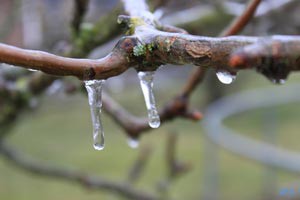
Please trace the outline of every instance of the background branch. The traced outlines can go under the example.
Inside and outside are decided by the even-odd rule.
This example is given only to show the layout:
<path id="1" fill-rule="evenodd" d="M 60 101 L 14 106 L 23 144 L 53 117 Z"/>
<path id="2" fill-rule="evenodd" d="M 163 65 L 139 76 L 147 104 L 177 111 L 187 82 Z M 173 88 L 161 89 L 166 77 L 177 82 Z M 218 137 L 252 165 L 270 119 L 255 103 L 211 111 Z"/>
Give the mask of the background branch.
<path id="1" fill-rule="evenodd" d="M 250 20 L 254 15 L 258 7 L 261 2 L 261 0 L 251 0 L 248 5 L 244 11 L 241 16 L 238 17 L 219 35 L 224 36 L 234 35 L 238 33 L 247 25 Z"/>
<path id="2" fill-rule="evenodd" d="M 89 4 L 89 0 L 74 0 L 74 11 L 72 23 L 73 31 L 76 37 L 77 36 L 78 36 L 80 30 L 80 26 L 82 22 L 84 16 L 87 10 Z"/>
<path id="3" fill-rule="evenodd" d="M 139 191 L 135 189 L 124 183 L 120 183 L 114 182 L 98 177 L 94 175 L 89 175 L 82 172 L 77 171 L 69 169 L 65 169 L 56 167 L 52 167 L 49 165 L 40 163 L 32 159 L 30 159 L 25 155 L 21 154 L 21 152 L 16 151 L 15 148 L 10 146 L 2 141 L 1 140 L 0 147 L 0 151 L 1 155 L 7 159 L 10 163 L 19 168 L 31 173 L 35 174 L 49 177 L 56 178 L 67 181 L 75 182 L 91 189 L 100 189 L 113 192 L 118 194 L 129 199 L 142 200 L 153 200 L 158 199 L 156 196 Z"/>

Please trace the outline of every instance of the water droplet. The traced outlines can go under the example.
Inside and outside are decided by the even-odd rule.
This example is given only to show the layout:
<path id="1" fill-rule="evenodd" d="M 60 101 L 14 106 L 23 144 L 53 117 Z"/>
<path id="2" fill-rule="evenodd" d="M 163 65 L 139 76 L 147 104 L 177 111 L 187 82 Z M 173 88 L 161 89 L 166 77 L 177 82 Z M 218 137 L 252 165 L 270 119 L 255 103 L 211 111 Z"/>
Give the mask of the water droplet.
<path id="1" fill-rule="evenodd" d="M 221 83 L 226 84 L 231 84 L 236 78 L 236 74 L 228 72 L 229 71 L 217 71 L 216 73 L 217 77 Z"/>
<path id="2" fill-rule="evenodd" d="M 137 148 L 139 146 L 139 142 L 138 139 L 132 138 L 128 138 L 128 145 L 132 148 Z"/>
<path id="3" fill-rule="evenodd" d="M 155 102 L 155 100 L 153 92 L 153 80 L 154 72 L 150 71 L 146 71 L 148 72 L 138 72 L 138 76 L 140 80 L 140 83 L 144 97 L 148 113 L 148 122 L 150 127 L 153 128 L 158 128 L 160 125 L 160 119 L 157 110 Z"/>
<path id="4" fill-rule="evenodd" d="M 86 80 L 88 81 L 84 81 L 86 89 L 88 93 L 88 97 L 91 113 L 92 122 L 93 126 L 93 144 L 95 149 L 98 150 L 103 150 L 104 148 L 105 143 L 104 138 L 104 133 L 101 118 L 102 98 L 102 87 L 105 81 L 103 80 Z"/>
<path id="5" fill-rule="evenodd" d="M 39 70 L 29 68 L 28 70 L 32 72 L 35 72 Z"/>
<path id="6" fill-rule="evenodd" d="M 284 79 L 272 79 L 271 81 L 276 84 L 283 84 L 287 81 Z"/>

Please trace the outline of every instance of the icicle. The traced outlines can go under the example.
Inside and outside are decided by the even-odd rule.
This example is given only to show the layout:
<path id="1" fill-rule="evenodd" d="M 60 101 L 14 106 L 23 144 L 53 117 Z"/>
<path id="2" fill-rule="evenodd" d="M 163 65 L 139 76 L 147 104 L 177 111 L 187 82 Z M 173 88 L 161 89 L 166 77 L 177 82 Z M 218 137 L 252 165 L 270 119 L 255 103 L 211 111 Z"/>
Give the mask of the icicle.
<path id="1" fill-rule="evenodd" d="M 104 135 L 103 128 L 101 120 L 101 116 L 102 98 L 102 88 L 104 81 L 105 80 L 86 80 L 88 81 L 84 81 L 86 89 L 88 93 L 88 98 L 91 112 L 91 116 L 93 125 L 93 143 L 94 147 L 96 150 L 100 150 L 104 149 L 105 142 L 104 141 Z"/>
<path id="2" fill-rule="evenodd" d="M 140 80 L 140 83 L 144 97 L 148 113 L 149 126 L 152 128 L 158 128 L 160 125 L 160 119 L 156 108 L 155 101 L 153 93 L 153 80 L 154 72 L 150 71 L 146 72 L 138 72 L 138 76 Z"/>
<path id="3" fill-rule="evenodd" d="M 222 82 L 224 84 L 231 84 L 236 78 L 236 74 L 233 74 L 227 71 L 217 71 L 216 74 L 220 82 Z"/>
<path id="4" fill-rule="evenodd" d="M 130 138 L 129 136 L 128 141 L 128 145 L 132 148 L 137 148 L 139 145 L 139 141 L 137 139 L 133 138 Z"/>

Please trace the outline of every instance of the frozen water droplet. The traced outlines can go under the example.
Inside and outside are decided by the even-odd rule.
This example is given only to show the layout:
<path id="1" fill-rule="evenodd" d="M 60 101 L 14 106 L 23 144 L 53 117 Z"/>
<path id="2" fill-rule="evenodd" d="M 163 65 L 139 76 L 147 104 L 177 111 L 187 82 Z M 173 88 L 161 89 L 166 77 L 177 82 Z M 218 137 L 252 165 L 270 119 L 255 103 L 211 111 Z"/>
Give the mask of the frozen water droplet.
<path id="1" fill-rule="evenodd" d="M 156 109 L 157 108 L 149 110 L 148 111 L 148 118 L 149 122 L 148 122 L 150 127 L 153 128 L 158 128 L 160 125 L 160 118 Z"/>
<path id="2" fill-rule="evenodd" d="M 276 84 L 283 84 L 287 81 L 284 79 L 272 79 L 272 82 Z"/>
<path id="3" fill-rule="evenodd" d="M 95 149 L 98 150 L 103 150 L 104 148 L 105 143 L 104 138 L 104 133 L 102 124 L 101 119 L 102 98 L 102 87 L 105 81 L 103 80 L 86 80 L 88 81 L 84 81 L 86 89 L 88 93 L 88 98 L 91 112 L 91 116 L 93 125 L 93 144 Z"/>
<path id="4" fill-rule="evenodd" d="M 137 139 L 133 138 L 128 138 L 128 145 L 132 148 L 137 148 L 139 145 L 139 141 Z"/>
<path id="5" fill-rule="evenodd" d="M 150 127 L 153 128 L 158 128 L 160 125 L 160 120 L 156 107 L 155 100 L 153 92 L 153 80 L 154 72 L 152 71 L 148 71 L 146 72 L 138 72 L 138 76 L 140 81 L 140 83 L 144 97 L 148 113 L 148 122 Z"/>
<path id="6" fill-rule="evenodd" d="M 279 84 L 285 84 L 286 80 L 284 79 L 279 79 L 278 83 L 279 81 Z"/>
<path id="7" fill-rule="evenodd" d="M 217 71 L 216 74 L 219 81 L 224 84 L 231 84 L 236 78 L 236 74 L 231 73 L 227 71 Z"/>

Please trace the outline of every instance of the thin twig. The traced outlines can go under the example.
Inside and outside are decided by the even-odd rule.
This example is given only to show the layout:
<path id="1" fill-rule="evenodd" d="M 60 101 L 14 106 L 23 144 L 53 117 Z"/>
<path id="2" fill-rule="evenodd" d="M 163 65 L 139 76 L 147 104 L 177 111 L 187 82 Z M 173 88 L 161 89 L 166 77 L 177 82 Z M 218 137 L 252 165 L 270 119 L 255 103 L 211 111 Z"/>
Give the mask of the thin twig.
<path id="1" fill-rule="evenodd" d="M 66 169 L 57 167 L 53 167 L 47 164 L 43 164 L 32 159 L 18 151 L 15 148 L 8 145 L 1 141 L 0 146 L 0 152 L 3 157 L 7 159 L 10 163 L 19 168 L 27 171 L 31 173 L 59 179 L 72 182 L 76 182 L 91 189 L 99 189 L 116 193 L 120 195 L 129 199 L 142 200 L 154 200 L 158 198 L 153 195 L 143 192 L 138 191 L 129 185 L 110 181 L 103 178 L 98 177 L 94 175 L 89 175 L 82 172 L 69 169 Z"/>
<path id="2" fill-rule="evenodd" d="M 74 0 L 74 11 L 72 23 L 72 28 L 76 36 L 78 35 L 80 30 L 80 26 L 82 22 L 84 16 L 87 10 L 89 4 L 89 0 Z"/>
<path id="3" fill-rule="evenodd" d="M 139 138 L 141 134 L 153 129 L 148 125 L 148 120 L 145 118 L 137 117 L 128 112 L 120 105 L 113 99 L 107 94 L 104 94 L 102 98 L 103 102 L 103 107 L 106 113 L 108 113 L 117 124 L 126 132 L 128 136 L 135 139 Z M 164 107 L 159 111 L 159 114 L 162 124 L 172 120 L 176 118 L 176 117 L 180 117 L 188 119 L 197 121 L 202 118 L 202 114 L 197 111 L 191 111 L 187 109 L 187 103 L 183 100 L 179 98 L 175 98 L 174 100 L 170 102 Z"/>
<path id="4" fill-rule="evenodd" d="M 221 36 L 225 36 L 234 35 L 241 31 L 249 22 L 254 15 L 258 7 L 261 2 L 261 0 L 251 0 L 241 16 L 237 17 L 220 35 Z"/>
<path id="5" fill-rule="evenodd" d="M 219 35 L 221 36 L 227 36 L 236 34 L 242 30 L 247 24 L 253 16 L 261 0 L 250 0 L 249 4 L 242 15 L 237 17 L 223 32 Z M 192 73 L 183 89 L 182 94 L 186 96 L 191 94 L 197 86 L 199 84 L 202 82 L 204 78 L 206 73 L 207 68 L 206 70 L 204 67 L 200 67 L 202 68 L 197 69 Z"/>
<path id="6" fill-rule="evenodd" d="M 152 149 L 148 146 L 144 146 L 139 149 L 139 154 L 137 158 L 131 167 L 128 174 L 128 182 L 132 184 L 133 183 L 137 181 L 141 176 L 143 172 L 144 171 L 148 161 L 149 161 L 150 156 L 152 152 Z"/>
<path id="7" fill-rule="evenodd" d="M 190 169 L 191 166 L 190 165 L 179 160 L 178 159 L 176 155 L 176 149 L 178 141 L 178 134 L 175 132 L 170 132 L 168 135 L 167 139 L 166 150 L 166 158 L 168 170 L 168 178 L 169 180 L 175 178 L 179 175 L 186 172 Z"/>

